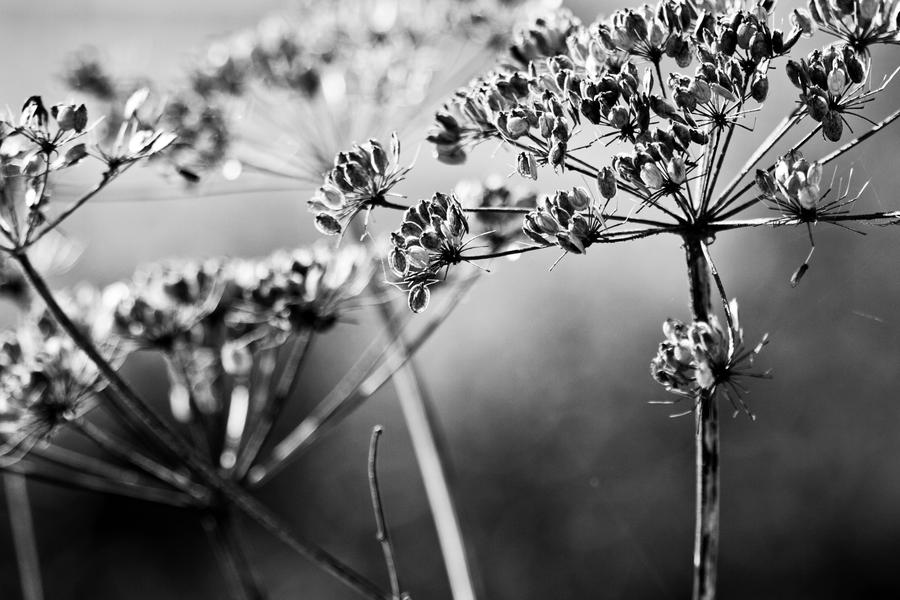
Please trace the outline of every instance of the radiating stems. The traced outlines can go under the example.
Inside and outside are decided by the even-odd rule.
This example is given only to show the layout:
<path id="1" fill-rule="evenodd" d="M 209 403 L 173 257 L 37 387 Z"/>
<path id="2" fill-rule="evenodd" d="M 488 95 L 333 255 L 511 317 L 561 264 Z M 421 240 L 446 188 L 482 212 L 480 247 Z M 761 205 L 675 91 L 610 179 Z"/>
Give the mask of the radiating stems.
<path id="1" fill-rule="evenodd" d="M 179 459 L 209 486 L 220 491 L 227 500 L 271 534 L 289 547 L 364 596 L 380 600 L 386 597 L 384 593 L 370 581 L 348 567 L 321 548 L 298 538 L 274 515 L 255 499 L 233 483 L 222 479 L 212 467 L 197 456 L 194 449 L 168 428 L 164 421 L 149 408 L 103 357 L 81 330 L 70 320 L 56 301 L 46 283 L 33 266 L 25 253 L 14 254 L 30 284 L 41 297 L 57 322 L 96 366 L 116 394 L 110 395 L 121 403 L 122 412 L 129 414 L 153 436 L 161 445 L 169 448 L 178 455 Z"/>
<path id="2" fill-rule="evenodd" d="M 43 600 L 43 589 L 37 545 L 27 488 L 26 476 L 15 473 L 7 472 L 2 475 L 18 569 L 22 600 Z"/>
<path id="3" fill-rule="evenodd" d="M 696 514 L 693 565 L 693 600 L 714 600 L 716 593 L 716 580 L 719 542 L 719 441 L 718 410 L 715 396 L 704 390 L 697 395 L 695 408 Z M 702 242 L 698 237 L 685 237 L 685 247 L 690 288 L 691 310 L 695 321 L 708 322 L 712 310 L 709 269 L 703 253 Z"/>

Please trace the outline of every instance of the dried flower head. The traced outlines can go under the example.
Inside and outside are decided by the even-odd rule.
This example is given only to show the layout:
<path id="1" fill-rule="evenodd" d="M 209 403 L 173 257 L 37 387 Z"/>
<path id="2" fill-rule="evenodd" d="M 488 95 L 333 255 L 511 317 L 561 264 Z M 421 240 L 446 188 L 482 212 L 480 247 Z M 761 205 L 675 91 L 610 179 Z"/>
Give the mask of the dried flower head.
<path id="1" fill-rule="evenodd" d="M 339 235 L 353 218 L 362 211 L 371 211 L 374 207 L 387 205 L 392 188 L 404 179 L 410 168 L 399 165 L 400 145 L 396 132 L 391 136 L 390 156 L 378 141 L 374 139 L 363 145 L 356 145 L 348 152 L 341 152 L 335 158 L 333 168 L 325 175 L 325 182 L 308 203 L 310 210 L 315 213 L 316 227 L 323 233 L 329 235 Z"/>
<path id="2" fill-rule="evenodd" d="M 896 0 L 809 0 L 808 5 L 811 18 L 822 30 L 843 40 L 858 52 L 868 54 L 870 47 L 875 44 L 896 44 L 900 39 L 898 28 L 900 21 L 900 3 Z"/>
<path id="3" fill-rule="evenodd" d="M 710 393 L 721 392 L 731 401 L 736 410 L 742 410 L 750 414 L 742 398 L 745 391 L 740 382 L 740 378 L 768 376 L 751 371 L 756 356 L 767 342 L 767 336 L 753 349 L 748 350 L 743 347 L 743 332 L 738 323 L 737 301 L 730 302 L 731 324 L 727 330 L 723 328 L 716 317 L 712 316 L 708 322 L 699 321 L 687 324 L 675 319 L 669 319 L 662 325 L 666 340 L 661 343 L 656 356 L 650 363 L 650 374 L 668 391 L 683 397 L 697 398 L 701 390 Z"/>
<path id="4" fill-rule="evenodd" d="M 469 224 L 457 198 L 436 192 L 430 200 L 422 200 L 406 211 L 400 228 L 391 234 L 392 247 L 388 259 L 389 266 L 394 274 L 401 278 L 398 285 L 408 291 L 408 303 L 411 310 L 417 313 L 426 310 L 430 297 L 429 286 L 440 281 L 442 271 L 465 260 L 462 253 L 466 246 L 465 237 L 469 231 Z"/>

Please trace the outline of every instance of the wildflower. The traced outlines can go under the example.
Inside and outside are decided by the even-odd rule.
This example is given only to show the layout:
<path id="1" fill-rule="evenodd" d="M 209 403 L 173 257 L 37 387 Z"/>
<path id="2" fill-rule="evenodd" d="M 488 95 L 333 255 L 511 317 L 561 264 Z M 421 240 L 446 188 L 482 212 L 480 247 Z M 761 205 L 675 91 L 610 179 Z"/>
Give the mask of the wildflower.
<path id="1" fill-rule="evenodd" d="M 410 310 L 417 313 L 426 310 L 430 295 L 429 286 L 440 281 L 440 272 L 464 260 L 463 251 L 466 246 L 464 239 L 469 231 L 469 225 L 458 199 L 441 193 L 435 193 L 431 199 L 422 200 L 406 211 L 400 228 L 391 234 L 392 246 L 388 259 L 388 263 L 393 273 L 401 278 L 399 284 L 407 289 Z"/>
<path id="2" fill-rule="evenodd" d="M 716 317 L 712 316 L 708 322 L 698 321 L 688 325 L 676 319 L 668 319 L 663 325 L 663 331 L 666 338 L 660 345 L 656 356 L 650 363 L 650 373 L 666 390 L 682 397 L 697 398 L 702 390 L 711 394 L 721 391 L 732 403 L 736 410 L 741 410 L 750 414 L 741 397 L 744 391 L 740 383 L 740 378 L 766 376 L 751 371 L 756 356 L 767 342 L 767 336 L 755 347 L 749 350 L 743 347 L 743 331 L 739 326 L 737 301 L 733 300 L 729 306 L 732 320 L 729 328 L 724 330 Z"/>
<path id="3" fill-rule="evenodd" d="M 349 152 L 341 152 L 336 156 L 333 167 L 326 175 L 324 184 L 307 204 L 314 213 L 316 226 L 323 234 L 334 235 L 342 233 L 346 225 L 359 213 L 387 203 L 387 197 L 394 186 L 403 180 L 410 168 L 399 167 L 400 146 L 398 137 L 393 133 L 389 157 L 382 145 L 376 140 L 370 140 L 366 145 L 357 145 Z"/>

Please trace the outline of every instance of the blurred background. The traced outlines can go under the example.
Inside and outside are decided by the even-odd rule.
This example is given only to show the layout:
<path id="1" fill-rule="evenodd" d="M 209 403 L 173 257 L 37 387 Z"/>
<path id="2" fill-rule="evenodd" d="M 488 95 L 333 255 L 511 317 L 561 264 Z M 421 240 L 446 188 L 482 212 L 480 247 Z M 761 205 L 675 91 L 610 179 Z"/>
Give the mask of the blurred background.
<path id="1" fill-rule="evenodd" d="M 687 407 L 651 405 L 670 398 L 647 374 L 666 317 L 688 318 L 686 277 L 678 239 L 655 238 L 638 243 L 605 247 L 563 261 L 550 273 L 554 252 L 528 254 L 515 262 L 498 262 L 417 356 L 451 453 L 456 496 L 484 599 L 689 598 L 693 520 L 693 419 L 669 417 Z M 900 231 L 867 226 L 864 236 L 820 225 L 812 269 L 796 290 L 787 281 L 809 249 L 805 229 L 751 230 L 720 237 L 712 248 L 729 293 L 740 300 L 742 323 L 750 343 L 768 331 L 771 339 L 758 364 L 773 370 L 774 380 L 753 382 L 748 400 L 758 420 L 723 412 L 721 598 L 900 598 L 896 567 L 900 549 Z M 381 467 L 384 499 L 404 584 L 416 599 L 443 600 L 450 595 L 422 485 L 393 390 L 388 386 L 260 492 L 260 497 L 304 534 L 375 580 L 387 583 L 369 504 L 365 468 L 369 433 L 376 422 L 385 425 Z M 193 514 L 140 502 L 32 484 L 31 489 L 47 598 L 217 598 L 225 596 L 224 582 Z M 145 4 L 94 0 L 78 2 L 11 3 L 0 5 L 0 53 L 7 66 L 1 101 L 15 108 L 28 95 L 41 94 L 51 104 L 68 96 L 59 79 L 69 53 L 90 44 L 108 61 L 113 72 L 173 79 L 213 36 L 251 26 L 281 1 L 159 0 Z M 79 263 L 52 282 L 60 287 L 84 280 L 103 285 L 128 276 L 139 263 L 175 256 L 258 255 L 318 239 L 302 193 L 192 197 L 173 187 L 170 198 L 146 200 L 126 178 L 73 217 L 67 232 L 87 245 Z M 252 562 L 274 598 L 354 599 L 353 594 L 247 523 Z M 377 331 L 375 314 L 365 314 L 318 342 L 287 421 L 293 422 L 319 400 Z M 872 180 L 858 207 L 863 210 L 898 209 L 897 132 L 889 129 L 839 164 L 842 174 L 853 165 L 855 187 Z M 402 188 L 412 199 L 451 189 L 458 180 L 511 172 L 514 158 L 484 147 L 462 167 L 441 166 L 423 143 L 416 169 Z M 757 145 L 795 99 L 795 89 L 773 72 L 769 102 L 741 143 Z M 148 358 L 129 361 L 125 374 L 157 402 L 166 402 L 163 364 Z M 18 584 L 5 505 L 0 504 L 0 598 L 18 598 Z M 585 21 L 628 3 L 579 1 L 568 4 Z M 876 119 L 895 107 L 900 97 L 893 89 L 868 114 Z M 384 232 L 395 227 L 394 215 L 376 216 L 372 228 Z M 883 53 L 877 71 L 890 71 L 897 62 L 896 53 Z M 424 136 L 424 129 L 407 136 L 409 150 Z M 807 153 L 815 157 L 827 150 L 821 139 Z M 536 188 L 548 192 L 554 181 L 541 179 Z M 13 309 L 3 306 L 3 320 L 12 323 Z"/>

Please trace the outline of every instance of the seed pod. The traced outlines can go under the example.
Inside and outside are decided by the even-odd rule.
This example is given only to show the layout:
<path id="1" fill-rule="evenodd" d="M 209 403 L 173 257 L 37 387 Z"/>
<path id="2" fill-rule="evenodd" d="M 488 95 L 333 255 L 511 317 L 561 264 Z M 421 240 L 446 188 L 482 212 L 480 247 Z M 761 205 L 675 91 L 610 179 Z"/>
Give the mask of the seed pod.
<path id="1" fill-rule="evenodd" d="M 640 176 L 641 181 L 650 188 L 660 188 L 663 184 L 665 180 L 664 175 L 656 165 L 652 163 L 646 163 L 641 167 Z"/>
<path id="2" fill-rule="evenodd" d="M 831 71 L 828 76 L 828 89 L 831 94 L 838 97 L 843 91 L 847 84 L 848 79 L 845 71 L 836 65 Z"/>
<path id="3" fill-rule="evenodd" d="M 805 70 L 801 64 L 793 60 L 789 60 L 786 65 L 786 72 L 790 81 L 798 88 L 803 89 L 808 85 L 808 79 L 805 73 Z"/>
<path id="4" fill-rule="evenodd" d="M 823 133 L 827 139 L 833 142 L 839 141 L 842 135 L 843 127 L 843 121 L 840 114 L 836 111 L 828 111 L 822 121 Z"/>
<path id="5" fill-rule="evenodd" d="M 764 102 L 766 100 L 769 88 L 769 83 L 768 78 L 764 74 L 758 73 L 754 78 L 751 88 L 751 95 L 754 100 L 760 103 Z"/>
<path id="6" fill-rule="evenodd" d="M 342 227 L 339 221 L 329 213 L 321 212 L 315 216 L 315 225 L 318 230 L 325 235 L 339 235 L 342 231 Z"/>
<path id="7" fill-rule="evenodd" d="M 441 247 L 441 238 L 435 231 L 426 231 L 418 238 L 419 244 L 427 250 L 434 252 L 438 252 Z"/>
<path id="8" fill-rule="evenodd" d="M 820 122 L 824 119 L 829 112 L 828 103 L 826 99 L 819 95 L 811 94 L 807 99 L 806 104 L 808 113 L 813 120 Z"/>
<path id="9" fill-rule="evenodd" d="M 681 157 L 673 157 L 667 164 L 667 172 L 671 181 L 677 184 L 683 183 L 686 179 L 686 169 L 684 161 Z"/>
<path id="10" fill-rule="evenodd" d="M 507 119 L 506 126 L 506 131 L 511 139 L 516 139 L 528 133 L 529 129 L 529 125 L 526 119 L 515 116 Z"/>
<path id="11" fill-rule="evenodd" d="M 855 51 L 849 45 L 844 47 L 843 52 L 843 59 L 845 64 L 847 75 L 854 84 L 858 84 L 864 81 L 866 77 L 866 70 L 863 62 Z"/>
<path id="12" fill-rule="evenodd" d="M 620 129 L 626 125 L 630 120 L 629 110 L 627 108 L 620 106 L 616 106 L 610 111 L 609 120 L 612 127 Z"/>
<path id="13" fill-rule="evenodd" d="M 733 55 L 737 47 L 738 43 L 737 35 L 733 29 L 723 29 L 719 36 L 718 43 L 718 50 L 728 56 Z"/>
<path id="14" fill-rule="evenodd" d="M 558 233 L 556 237 L 558 245 L 567 252 L 578 254 L 585 254 L 585 249 L 583 243 L 578 238 L 567 233 Z"/>
<path id="15" fill-rule="evenodd" d="M 813 23 L 809 13 L 801 9 L 796 9 L 791 13 L 790 20 L 793 26 L 799 30 L 803 36 L 808 37 L 812 35 L 813 31 Z"/>
<path id="16" fill-rule="evenodd" d="M 373 139 L 369 140 L 371 160 L 371 165 L 376 173 L 383 176 L 387 171 L 389 164 L 387 156 L 382 146 L 377 140 Z"/>
<path id="17" fill-rule="evenodd" d="M 423 227 L 416 222 L 412 221 L 406 221 L 401 224 L 400 233 L 403 238 L 407 240 L 416 240 L 423 234 Z"/>
<path id="18" fill-rule="evenodd" d="M 413 286 L 408 293 L 408 305 L 411 311 L 417 314 L 423 312 L 427 307 L 430 300 L 430 291 L 426 285 L 420 283 Z"/>
<path id="19" fill-rule="evenodd" d="M 696 78 L 693 79 L 688 87 L 688 90 L 695 100 L 697 104 L 705 104 L 711 100 L 712 94 L 709 84 L 705 81 L 701 79 Z"/>
<path id="20" fill-rule="evenodd" d="M 579 185 L 572 188 L 572 193 L 568 195 L 569 202 L 574 210 L 577 211 L 585 210 L 590 204 L 591 198 L 587 190 Z"/>
<path id="21" fill-rule="evenodd" d="M 616 172 L 610 167 L 606 166 L 599 171 L 597 175 L 597 183 L 601 196 L 608 200 L 614 197 L 617 192 Z"/>
<path id="22" fill-rule="evenodd" d="M 565 142 L 560 141 L 553 144 L 549 156 L 549 161 L 552 166 L 557 167 L 563 165 L 567 150 L 567 146 Z"/>
<path id="23" fill-rule="evenodd" d="M 756 174 L 756 183 L 761 192 L 768 197 L 774 197 L 777 188 L 775 179 L 769 172 L 759 169 Z"/>
<path id="24" fill-rule="evenodd" d="M 517 158 L 517 171 L 519 175 L 533 180 L 537 180 L 537 175 L 538 177 L 536 160 L 533 154 L 529 152 L 521 152 Z"/>
<path id="25" fill-rule="evenodd" d="M 809 263 L 803 263 L 792 275 L 790 279 L 790 283 L 792 287 L 796 287 L 809 268 Z"/>
<path id="26" fill-rule="evenodd" d="M 389 254 L 388 259 L 389 266 L 394 273 L 398 276 L 402 276 L 407 272 L 408 264 L 404 252 L 399 248 L 394 247 Z"/>

